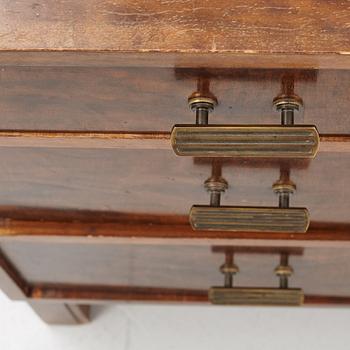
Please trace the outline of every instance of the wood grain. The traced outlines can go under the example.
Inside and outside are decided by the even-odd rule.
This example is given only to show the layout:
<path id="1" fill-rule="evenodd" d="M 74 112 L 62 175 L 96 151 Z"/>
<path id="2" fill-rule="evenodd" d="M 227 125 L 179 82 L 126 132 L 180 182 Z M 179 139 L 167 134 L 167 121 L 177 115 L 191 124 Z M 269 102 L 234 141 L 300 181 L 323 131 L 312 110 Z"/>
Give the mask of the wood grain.
<path id="1" fill-rule="evenodd" d="M 301 240 L 295 248 L 282 245 L 270 247 L 267 240 L 262 247 L 255 246 L 256 241 L 247 246 L 234 245 L 214 246 L 207 240 L 196 243 L 175 244 L 163 239 L 163 244 L 150 244 L 131 238 L 124 242 L 107 240 L 100 238 L 97 242 L 85 237 L 85 242 L 49 240 L 2 240 L 1 246 L 16 267 L 8 276 L 15 279 L 21 274 L 25 277 L 25 296 L 37 312 L 46 320 L 51 322 L 86 321 L 85 308 L 73 305 L 111 302 L 120 300 L 178 302 L 206 301 L 208 288 L 213 285 L 221 285 L 224 280 L 219 270 L 224 258 L 223 251 L 229 249 L 234 252 L 236 261 L 241 271 L 235 278 L 235 286 L 261 286 L 272 287 L 277 285 L 277 279 L 273 271 L 279 260 L 280 252 L 288 253 L 295 273 L 291 279 L 291 287 L 301 286 L 309 296 L 318 295 L 317 299 L 312 299 L 314 304 L 322 304 L 345 303 L 349 295 L 347 281 L 349 277 L 349 248 L 343 244 L 333 248 L 331 245 L 300 248 Z M 51 307 L 45 308 L 45 301 L 50 302 Z M 85 316 L 81 321 L 80 316 Z M 322 278 L 327 275 L 327 279 Z"/>
<path id="2" fill-rule="evenodd" d="M 5 256 L 0 248 L 0 286 L 2 291 L 10 298 L 18 300 L 22 300 L 26 298 L 29 292 L 29 288 L 25 280 L 22 275 L 18 272 L 11 262 Z"/>
<path id="3" fill-rule="evenodd" d="M 331 69 L 346 70 L 350 69 L 350 62 L 349 55 L 343 54 L 321 53 L 309 55 L 302 55 L 297 53 L 279 54 L 239 53 L 219 53 L 221 52 L 207 53 L 137 52 L 138 53 L 106 51 L 101 50 L 95 51 L 67 50 L 52 51 L 44 50 L 0 50 L 0 65 L 3 67 L 92 67 L 96 68 L 107 67 L 147 67 L 178 68 L 210 68 L 214 67 L 223 68 L 249 68 L 282 69 L 286 68 L 297 69 Z"/>
<path id="4" fill-rule="evenodd" d="M 176 157 L 172 150 L 88 149 L 3 148 L 0 154 L 0 162 L 7 165 L 0 174 L 0 191 L 1 205 L 58 209 L 104 211 L 168 216 L 173 214 L 187 216 L 191 205 L 209 204 L 209 197 L 202 184 L 211 174 L 211 163 L 194 161 L 191 157 Z M 291 199 L 291 206 L 308 208 L 312 222 L 326 222 L 336 224 L 349 224 L 350 188 L 346 184 L 350 172 L 349 165 L 350 157 L 349 153 L 333 152 L 320 152 L 312 162 L 291 163 L 291 179 L 297 184 L 297 190 Z M 277 206 L 277 198 L 272 189 L 272 185 L 279 177 L 279 168 L 283 161 L 255 160 L 243 159 L 223 163 L 223 175 L 231 187 L 223 194 L 222 205 L 253 206 Z"/>
<path id="5" fill-rule="evenodd" d="M 170 132 L 113 132 L 65 131 L 42 131 L 38 130 L 34 131 L 22 130 L 0 130 L 0 146 L 5 148 L 9 147 L 52 148 L 98 149 L 158 149 L 171 150 L 170 136 Z M 343 152 L 350 153 L 350 136 L 346 135 L 320 135 L 320 139 L 321 143 L 319 152 Z"/>
<path id="6" fill-rule="evenodd" d="M 111 132 L 67 131 L 56 131 L 0 130 L 0 147 L 6 147 L 57 148 L 97 149 L 164 149 L 171 150 L 170 137 L 170 132 Z M 339 138 L 334 137 L 332 141 L 333 148 L 338 149 Z M 347 151 L 347 146 L 342 144 L 341 149 Z M 348 141 L 346 137 L 344 142 Z M 342 137 L 341 142 L 344 140 Z"/>
<path id="7" fill-rule="evenodd" d="M 193 231 L 186 216 L 174 215 L 158 215 L 136 214 L 89 211 L 29 210 L 13 210 L 4 208 L 1 210 L 0 233 L 1 238 L 21 236 L 36 237 L 40 236 L 47 237 L 53 236 L 68 237 L 111 237 L 120 238 L 124 237 L 147 238 L 218 239 L 240 239 L 245 240 L 249 239 L 280 240 L 311 241 L 350 241 L 350 224 L 340 224 L 311 222 L 308 232 L 295 234 L 288 233 L 270 232 L 259 233 L 255 232 L 200 231 Z"/>
<path id="8" fill-rule="evenodd" d="M 80 305 L 60 303 L 55 303 L 47 305 L 34 301 L 28 302 L 28 303 L 36 314 L 44 321 L 51 324 L 77 324 L 89 322 L 89 307 L 85 305 L 84 306 Z M 10 298 L 16 300 L 25 300 L 29 297 L 31 297 L 32 289 L 31 287 L 16 268 L 13 265 L 0 249 L 0 286 L 2 291 Z"/>
<path id="9" fill-rule="evenodd" d="M 350 50 L 349 28 L 350 14 L 348 2 L 312 0 L 307 1 L 299 0 L 282 4 L 275 4 L 267 0 L 262 1 L 220 0 L 214 3 L 203 0 L 192 2 L 188 0 L 163 2 L 156 0 L 149 1 L 107 0 L 88 0 L 83 2 L 50 0 L 43 3 L 33 3 L 28 0 L 13 1 L 1 0 L 0 5 L 3 10 L 0 15 L 1 50 L 18 50 L 18 54 L 24 50 L 60 51 L 65 50 L 93 51 L 98 50 L 125 52 L 198 53 L 228 53 L 259 57 L 258 55 L 280 54 L 332 56 L 335 62 L 340 55 L 348 57 Z"/>
<path id="10" fill-rule="evenodd" d="M 247 69 L 196 69 L 140 68 L 42 67 L 2 67 L 0 71 L 0 82 L 1 130 L 53 131 L 116 132 L 161 132 L 170 131 L 174 124 L 183 124 L 194 123 L 195 117 L 188 107 L 187 98 L 197 87 L 198 77 L 208 77 L 212 93 L 216 95 L 219 103 L 210 117 L 210 124 L 280 124 L 280 116 L 272 107 L 272 100 L 281 93 L 283 79 L 287 76 L 294 80 L 294 91 L 304 100 L 304 112 L 295 116 L 295 123 L 316 125 L 320 134 L 350 134 L 350 120 L 347 116 L 349 110 L 350 70 L 331 70 Z"/>
<path id="11" fill-rule="evenodd" d="M 120 301 L 167 302 L 208 303 L 208 294 L 206 290 L 174 289 L 157 288 L 131 287 L 120 286 L 112 288 L 83 288 L 67 286 L 47 286 L 38 286 L 32 290 L 32 299 L 40 299 L 42 302 L 59 299 L 87 301 L 90 303 L 106 303 Z M 305 295 L 304 306 L 320 306 L 324 305 L 333 306 L 346 306 L 350 305 L 350 297 L 327 296 L 313 295 Z"/>
<path id="12" fill-rule="evenodd" d="M 86 238 L 84 242 L 66 239 L 58 241 L 33 239 L 28 241 L 14 239 L 1 241 L 1 247 L 19 272 L 25 277 L 28 288 L 28 297 L 41 287 L 53 290 L 66 286 L 68 290 L 88 291 L 113 291 L 116 287 L 123 286 L 127 287 L 164 288 L 207 290 L 212 286 L 223 286 L 224 279 L 219 269 L 224 261 L 224 254 L 213 250 L 212 242 L 204 241 L 200 243 L 187 240 L 182 245 L 163 238 L 162 244 L 147 243 L 133 238 L 124 241 L 101 238 L 92 241 Z M 295 271 L 290 281 L 290 288 L 302 288 L 306 294 L 349 296 L 348 281 L 350 275 L 349 264 L 349 245 L 303 246 L 303 241 L 295 242 L 295 247 L 289 247 L 287 242 L 280 241 L 274 246 L 269 240 L 265 240 L 264 247 L 258 247 L 252 239 L 249 246 L 240 245 L 238 240 L 223 243 L 226 248 L 234 251 L 236 264 L 241 268 L 234 281 L 236 287 L 278 287 L 278 281 L 273 269 L 279 264 L 281 252 L 288 252 L 290 264 Z M 261 251 L 265 247 L 270 249 Z M 293 250 L 298 250 L 296 255 Z"/>

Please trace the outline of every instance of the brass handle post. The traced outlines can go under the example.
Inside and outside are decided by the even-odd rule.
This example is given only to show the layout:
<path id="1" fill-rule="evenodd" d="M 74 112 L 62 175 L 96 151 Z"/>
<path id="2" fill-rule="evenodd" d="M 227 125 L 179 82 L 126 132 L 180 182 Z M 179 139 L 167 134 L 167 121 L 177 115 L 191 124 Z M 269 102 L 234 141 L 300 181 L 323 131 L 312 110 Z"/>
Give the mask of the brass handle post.
<path id="1" fill-rule="evenodd" d="M 289 179 L 289 171 L 282 169 L 279 180 L 273 185 L 273 189 L 279 196 L 279 207 L 253 207 L 231 206 L 221 206 L 221 194 L 228 188 L 228 184 L 221 174 L 214 171 L 215 161 L 212 167 L 212 176 L 205 181 L 205 187 L 210 193 L 210 205 L 193 205 L 189 214 L 189 221 L 194 230 L 223 231 L 266 232 L 305 233 L 309 226 L 310 221 L 308 209 L 304 208 L 289 208 L 289 195 L 294 192 L 296 187 L 293 182 Z"/>
<path id="2" fill-rule="evenodd" d="M 276 275 L 280 278 L 280 288 L 252 287 L 234 287 L 232 276 L 239 271 L 238 267 L 233 263 L 233 252 L 228 250 L 225 254 L 225 263 L 220 267 L 220 271 L 225 275 L 225 282 L 224 287 L 211 287 L 208 292 L 209 299 L 213 304 L 226 305 L 247 305 L 290 306 L 298 306 L 303 304 L 304 298 L 304 292 L 299 288 L 288 288 L 288 279 L 294 271 L 288 264 L 288 255 L 285 253 L 281 253 L 280 264 L 275 270 Z"/>
<path id="3" fill-rule="evenodd" d="M 196 112 L 196 124 L 178 125 L 174 126 L 171 133 L 171 142 L 174 152 L 180 156 L 209 157 L 262 157 L 285 158 L 313 158 L 317 153 L 320 141 L 318 131 L 314 125 L 294 125 L 294 113 L 302 108 L 302 100 L 295 95 L 291 96 L 281 95 L 274 99 L 273 104 L 276 110 L 280 112 L 282 125 L 208 125 L 208 116 L 217 104 L 216 98 L 210 93 L 203 94 L 198 91 L 191 95 L 188 101 L 190 108 Z"/>

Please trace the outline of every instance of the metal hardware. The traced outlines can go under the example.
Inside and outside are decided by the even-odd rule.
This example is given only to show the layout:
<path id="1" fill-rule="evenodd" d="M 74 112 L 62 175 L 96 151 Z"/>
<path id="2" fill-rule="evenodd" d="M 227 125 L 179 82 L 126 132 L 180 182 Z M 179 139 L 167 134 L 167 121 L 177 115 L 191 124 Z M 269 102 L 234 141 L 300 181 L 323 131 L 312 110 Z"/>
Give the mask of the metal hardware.
<path id="1" fill-rule="evenodd" d="M 213 161 L 212 166 L 212 172 L 211 177 L 210 177 L 204 182 L 204 186 L 210 194 L 210 206 L 213 207 L 220 207 L 221 197 L 221 193 L 225 192 L 228 188 L 228 184 L 226 180 L 221 176 L 221 164 L 220 164 L 215 161 Z"/>
<path id="2" fill-rule="evenodd" d="M 282 208 L 266 207 L 245 207 L 225 206 L 215 207 L 199 205 L 193 205 L 189 213 L 191 227 L 195 230 L 222 231 L 260 232 L 274 232 L 297 233 L 305 233 L 309 225 L 309 214 L 307 208 L 290 208 L 286 209 Z"/>
<path id="3" fill-rule="evenodd" d="M 234 254 L 231 252 L 226 252 L 225 255 L 225 262 L 224 264 L 220 266 L 220 272 L 224 274 L 225 278 L 224 279 L 224 284 L 225 288 L 232 288 L 233 286 L 233 276 L 239 272 L 239 270 L 238 266 L 234 264 Z"/>
<path id="4" fill-rule="evenodd" d="M 277 111 L 281 113 L 281 125 L 208 125 L 208 116 L 217 104 L 216 98 L 209 92 L 205 94 L 198 91 L 191 95 L 188 101 L 191 109 L 196 111 L 196 124 L 178 125 L 174 126 L 171 133 L 171 143 L 175 153 L 180 156 L 215 157 L 266 157 L 289 158 L 314 158 L 319 148 L 319 135 L 315 126 L 310 125 L 294 126 L 294 116 L 296 111 L 300 111 L 303 105 L 302 101 L 297 95 L 281 95 L 274 99 L 273 104 Z"/>
<path id="5" fill-rule="evenodd" d="M 226 180 L 222 178 L 220 164 L 214 162 L 212 168 L 212 176 L 205 181 L 205 187 L 210 193 L 210 205 L 193 205 L 189 214 L 189 221 L 194 230 L 223 231 L 264 232 L 306 233 L 310 222 L 309 213 L 306 208 L 289 208 L 290 193 L 293 193 L 296 187 L 289 178 L 289 170 L 281 169 L 279 179 L 273 186 L 274 191 L 279 195 L 279 207 L 253 207 L 231 206 L 220 206 L 221 195 L 228 187 Z"/>
<path id="6" fill-rule="evenodd" d="M 275 107 L 276 111 L 280 112 L 281 116 L 281 124 L 284 125 L 293 125 L 294 123 L 294 117 L 295 111 L 301 111 L 303 107 L 303 103 L 301 98 L 299 96 L 295 95 L 278 95 L 273 101 L 273 106 Z"/>
<path id="7" fill-rule="evenodd" d="M 246 287 L 233 287 L 233 275 L 239 272 L 238 267 L 234 264 L 233 251 L 229 251 L 225 252 L 225 263 L 220 267 L 220 271 L 225 275 L 224 287 L 212 287 L 209 289 L 208 296 L 209 300 L 214 304 L 229 305 L 269 305 L 298 306 L 303 304 L 304 298 L 304 294 L 302 290 L 297 288 L 288 288 L 288 279 L 294 271 L 288 264 L 288 255 L 285 253 L 281 253 L 280 264 L 275 270 L 276 275 L 280 278 L 280 288 Z"/>
<path id="8" fill-rule="evenodd" d="M 209 93 L 205 95 L 199 92 L 195 92 L 188 98 L 188 102 L 190 109 L 196 113 L 196 124 L 199 125 L 207 125 L 208 123 L 209 112 L 212 112 L 217 104 L 217 100 L 214 96 Z"/>
<path id="9" fill-rule="evenodd" d="M 288 278 L 292 275 L 294 271 L 293 270 L 288 264 L 288 258 L 289 258 L 288 254 L 284 253 L 283 252 L 280 256 L 280 265 L 278 265 L 275 269 L 275 274 L 279 277 L 280 283 L 280 288 L 283 289 L 287 289 L 288 287 Z"/>
<path id="10" fill-rule="evenodd" d="M 180 156 L 209 157 L 257 157 L 292 158 L 312 158 L 316 155 L 319 145 L 319 136 L 315 126 L 287 126 L 265 125 L 238 126 L 226 125 L 202 125 L 199 127 L 195 125 L 175 125 L 172 130 L 171 135 L 171 141 L 174 152 Z"/>
<path id="11" fill-rule="evenodd" d="M 278 194 L 279 198 L 279 208 L 289 208 L 290 197 L 291 193 L 292 195 L 296 189 L 296 185 L 289 179 L 289 169 L 281 169 L 280 172 L 280 179 L 276 182 L 273 185 L 273 189 L 276 194 Z"/>

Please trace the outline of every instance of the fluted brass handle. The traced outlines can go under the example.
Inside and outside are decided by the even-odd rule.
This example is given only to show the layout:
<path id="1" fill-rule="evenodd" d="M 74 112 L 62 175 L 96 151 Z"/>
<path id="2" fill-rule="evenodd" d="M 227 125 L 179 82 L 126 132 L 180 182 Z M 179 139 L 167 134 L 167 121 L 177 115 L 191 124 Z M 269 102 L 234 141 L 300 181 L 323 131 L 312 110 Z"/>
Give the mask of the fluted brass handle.
<path id="1" fill-rule="evenodd" d="M 175 153 L 180 156 L 215 157 L 275 157 L 282 158 L 312 158 L 316 155 L 319 145 L 319 135 L 315 126 L 291 126 L 269 125 L 176 125 L 172 128 L 171 138 L 171 142 Z"/>
<path id="2" fill-rule="evenodd" d="M 274 183 L 273 188 L 274 192 L 278 194 L 279 200 L 278 207 L 227 206 L 221 206 L 221 193 L 225 192 L 228 187 L 228 183 L 221 175 L 221 168 L 215 161 L 212 165 L 212 176 L 205 181 L 204 186 L 210 194 L 210 205 L 193 205 L 189 214 L 189 220 L 193 230 L 226 231 L 259 232 L 305 233 L 309 227 L 310 219 L 308 210 L 306 208 L 290 207 L 289 204 L 290 195 L 295 191 L 296 186 L 289 178 L 290 171 L 287 169 L 280 169 L 280 179 Z"/>
<path id="3" fill-rule="evenodd" d="M 209 289 L 208 296 L 209 300 L 214 304 L 229 305 L 249 305 L 294 306 L 298 306 L 303 303 L 304 295 L 302 290 L 297 288 L 295 289 L 290 288 L 286 289 L 274 288 L 259 288 L 235 287 L 231 288 L 219 287 L 213 287 Z"/>
<path id="4" fill-rule="evenodd" d="M 280 112 L 282 125 L 208 125 L 208 116 L 217 103 L 216 97 L 210 95 L 206 96 L 197 92 L 189 97 L 190 108 L 196 112 L 196 124 L 178 125 L 174 126 L 171 133 L 171 142 L 174 152 L 180 156 L 209 157 L 246 157 L 301 158 L 314 158 L 319 148 L 319 133 L 314 125 L 294 125 L 294 112 L 302 109 L 302 101 L 297 95 L 289 96 L 282 95 L 273 100 L 273 106 Z"/>
<path id="5" fill-rule="evenodd" d="M 225 256 L 225 263 L 220 267 L 220 271 L 225 275 L 225 287 L 211 287 L 208 292 L 208 298 L 213 304 L 230 305 L 270 305 L 293 306 L 298 306 L 303 304 L 304 296 L 302 289 L 298 288 L 288 288 L 288 278 L 292 275 L 293 270 L 288 264 L 288 255 L 283 253 L 280 255 L 280 265 L 276 267 L 275 272 L 280 280 L 280 284 L 279 288 L 249 287 L 233 287 L 233 276 L 240 271 L 233 261 L 233 251 L 226 251 Z"/>
<path id="6" fill-rule="evenodd" d="M 310 222 L 307 208 L 286 208 L 264 207 L 249 207 L 223 206 L 217 207 L 201 205 L 196 205 L 191 208 L 189 216 L 191 225 L 194 230 L 233 231 L 264 232 L 306 233 Z"/>

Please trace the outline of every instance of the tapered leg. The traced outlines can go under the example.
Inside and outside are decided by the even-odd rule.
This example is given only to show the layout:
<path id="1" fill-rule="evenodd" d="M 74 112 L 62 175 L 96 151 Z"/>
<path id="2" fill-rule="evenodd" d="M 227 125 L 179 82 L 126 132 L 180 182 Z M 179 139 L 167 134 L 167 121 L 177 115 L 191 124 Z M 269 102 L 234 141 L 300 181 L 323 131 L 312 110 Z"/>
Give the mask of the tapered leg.
<path id="1" fill-rule="evenodd" d="M 30 301 L 29 304 L 38 316 L 45 322 L 49 324 L 57 324 L 66 325 L 83 324 L 89 322 L 89 311 L 90 307 L 87 305 L 81 305 L 62 303 L 52 303 L 46 302 Z"/>

